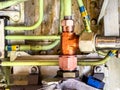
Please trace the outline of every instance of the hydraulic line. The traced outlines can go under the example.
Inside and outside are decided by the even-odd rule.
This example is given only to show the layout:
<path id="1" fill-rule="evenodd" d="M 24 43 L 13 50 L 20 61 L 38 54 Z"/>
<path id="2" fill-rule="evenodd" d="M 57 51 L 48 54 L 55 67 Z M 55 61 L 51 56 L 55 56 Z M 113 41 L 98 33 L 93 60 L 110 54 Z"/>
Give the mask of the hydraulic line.
<path id="1" fill-rule="evenodd" d="M 90 27 L 90 18 L 84 5 L 82 0 L 78 0 L 79 7 L 81 14 L 82 18 L 83 16 L 83 21 L 85 25 L 85 31 L 89 32 L 93 32 L 92 31 Z"/>
<path id="2" fill-rule="evenodd" d="M 6 51 L 26 51 L 30 50 L 37 51 L 44 50 L 48 50 L 52 49 L 57 45 L 59 45 L 57 44 L 61 41 L 59 40 L 57 40 L 52 43 L 48 45 L 7 45 L 6 47 Z"/>
<path id="3" fill-rule="evenodd" d="M 10 0 L 8 1 L 4 1 L 0 2 L 0 9 L 5 9 L 6 8 L 17 4 L 20 3 L 27 1 L 29 0 Z"/>
<path id="4" fill-rule="evenodd" d="M 71 2 L 73 1 L 69 0 L 63 0 L 64 2 L 64 16 L 71 16 L 72 12 L 71 14 L 71 10 L 72 6 L 71 8 Z"/>
<path id="5" fill-rule="evenodd" d="M 64 18 L 64 2 L 63 1 L 65 0 L 60 0 L 60 23 L 59 30 L 60 34 L 62 31 L 61 22 Z"/>
<path id="6" fill-rule="evenodd" d="M 7 40 L 60 40 L 60 36 L 59 35 L 53 36 L 29 36 L 15 35 L 8 35 L 4 38 Z"/>
<path id="7" fill-rule="evenodd" d="M 27 61 L 29 60 L 25 61 L 20 61 L 16 60 L 18 61 L 10 61 L 12 62 L 8 61 L 1 61 L 1 64 L 0 65 L 3 66 L 58 66 L 59 64 L 58 60 L 43 60 L 35 61 L 31 60 Z M 100 65 L 104 64 L 111 59 L 112 56 L 113 58 L 114 54 L 115 56 L 116 50 L 112 50 L 114 51 L 109 52 L 107 56 L 103 59 L 98 61 L 78 61 L 77 65 L 78 63 L 78 66 L 91 66 Z"/>
<path id="8" fill-rule="evenodd" d="M 24 30 L 33 30 L 40 26 L 41 23 L 43 18 L 43 0 L 39 0 L 39 11 L 40 9 L 39 14 L 39 19 L 38 20 L 34 25 L 30 26 L 5 26 L 5 30 L 11 30 L 16 31 L 21 30 L 19 31 Z M 16 1 L 17 1 L 18 0 L 16 0 Z"/>

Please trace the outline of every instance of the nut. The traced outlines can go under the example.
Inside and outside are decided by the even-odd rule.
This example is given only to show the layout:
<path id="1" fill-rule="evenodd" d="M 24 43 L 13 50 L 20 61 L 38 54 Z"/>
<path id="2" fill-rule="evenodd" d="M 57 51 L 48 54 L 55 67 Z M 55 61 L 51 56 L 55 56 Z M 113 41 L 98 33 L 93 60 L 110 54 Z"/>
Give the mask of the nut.
<path id="1" fill-rule="evenodd" d="M 63 20 L 62 22 L 62 26 L 73 26 L 73 20 Z"/>
<path id="2" fill-rule="evenodd" d="M 86 53 L 90 53 L 94 51 L 95 51 L 94 38 L 94 34 L 92 33 L 85 32 L 80 36 L 79 41 L 79 47 L 80 51 Z"/>
<path id="3" fill-rule="evenodd" d="M 68 55 L 64 56 L 60 56 L 59 59 L 59 66 L 61 70 L 68 71 L 72 71 L 76 69 L 77 65 L 77 57 L 73 55 L 71 56 L 66 56 Z"/>

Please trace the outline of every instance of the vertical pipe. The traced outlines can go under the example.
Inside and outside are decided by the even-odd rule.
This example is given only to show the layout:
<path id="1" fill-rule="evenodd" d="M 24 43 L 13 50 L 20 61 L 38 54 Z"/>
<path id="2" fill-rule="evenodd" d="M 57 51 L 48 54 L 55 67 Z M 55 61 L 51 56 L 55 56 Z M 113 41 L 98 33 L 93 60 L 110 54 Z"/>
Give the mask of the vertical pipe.
<path id="1" fill-rule="evenodd" d="M 80 8 L 81 16 L 83 17 L 83 21 L 85 25 L 85 30 L 88 32 L 92 32 L 91 28 L 90 27 L 90 18 L 87 12 L 82 0 L 78 0 L 79 8 Z"/>
<path id="2" fill-rule="evenodd" d="M 64 16 L 71 16 L 72 15 L 71 8 L 72 1 L 70 0 L 64 0 Z"/>

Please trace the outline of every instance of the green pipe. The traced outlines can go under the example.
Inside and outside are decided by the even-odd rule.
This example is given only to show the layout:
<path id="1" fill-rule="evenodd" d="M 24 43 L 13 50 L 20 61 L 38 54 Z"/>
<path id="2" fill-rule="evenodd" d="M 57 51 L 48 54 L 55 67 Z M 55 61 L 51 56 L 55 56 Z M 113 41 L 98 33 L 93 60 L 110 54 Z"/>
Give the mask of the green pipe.
<path id="1" fill-rule="evenodd" d="M 2 66 L 58 66 L 59 64 L 60 63 L 56 60 L 44 60 L 36 61 L 30 60 L 28 61 L 11 61 L 11 62 L 9 61 L 5 61 L 1 62 L 0 66 L 1 65 Z M 108 55 L 105 59 L 97 61 L 78 61 L 77 65 L 78 63 L 78 66 L 91 66 L 100 65 L 104 64 L 112 58 L 109 56 Z"/>
<path id="2" fill-rule="evenodd" d="M 84 5 L 82 0 L 78 0 L 79 7 L 84 6 Z"/>
<path id="3" fill-rule="evenodd" d="M 52 49 L 57 45 L 59 44 L 60 40 L 57 40 L 52 43 L 48 45 L 33 45 L 35 46 L 29 45 L 10 45 L 6 46 L 6 51 L 26 51 L 30 50 L 37 51 L 44 50 L 48 50 Z"/>
<path id="4" fill-rule="evenodd" d="M 72 11 L 71 13 L 72 7 L 71 8 L 72 5 L 72 1 L 70 0 L 64 0 L 64 16 L 72 16 Z"/>
<path id="5" fill-rule="evenodd" d="M 28 0 L 11 0 L 7 1 L 4 1 L 0 2 L 0 9 L 4 9 L 11 6 L 15 5 L 22 2 L 26 1 Z"/>
<path id="6" fill-rule="evenodd" d="M 40 26 L 41 23 L 43 18 L 43 0 L 39 0 L 39 11 L 40 9 L 39 14 L 39 18 L 37 22 L 32 26 L 5 26 L 5 30 L 11 30 L 15 31 L 20 30 L 33 30 Z M 17 1 L 18 0 L 16 0 L 16 1 Z"/>
<path id="7" fill-rule="evenodd" d="M 62 33 L 62 29 L 61 22 L 64 18 L 64 2 L 63 1 L 65 0 L 60 0 L 60 22 L 59 26 L 60 24 L 59 28 L 59 32 Z"/>
<path id="8" fill-rule="evenodd" d="M 37 62 L 29 61 L 10 61 L 12 62 L 7 61 L 3 61 L 0 65 L 3 66 L 58 66 L 58 61 L 52 61 L 46 60 L 48 61 L 35 61 Z"/>
<path id="9" fill-rule="evenodd" d="M 100 65 L 104 64 L 112 58 L 109 56 L 105 57 L 103 60 L 95 61 L 80 61 L 79 60 L 78 65 L 83 66 L 93 66 Z"/>
<path id="10" fill-rule="evenodd" d="M 85 25 L 85 31 L 89 32 L 93 32 L 92 31 L 90 27 L 90 19 L 86 9 L 82 0 L 78 0 L 79 8 L 80 8 L 81 16 L 82 16 L 84 20 L 83 21 Z"/>
<path id="11" fill-rule="evenodd" d="M 4 38 L 7 40 L 53 40 L 57 39 L 60 40 L 60 36 L 59 35 L 53 36 L 30 36 L 16 35 L 12 36 L 11 34 L 11 36 L 9 35 Z"/>

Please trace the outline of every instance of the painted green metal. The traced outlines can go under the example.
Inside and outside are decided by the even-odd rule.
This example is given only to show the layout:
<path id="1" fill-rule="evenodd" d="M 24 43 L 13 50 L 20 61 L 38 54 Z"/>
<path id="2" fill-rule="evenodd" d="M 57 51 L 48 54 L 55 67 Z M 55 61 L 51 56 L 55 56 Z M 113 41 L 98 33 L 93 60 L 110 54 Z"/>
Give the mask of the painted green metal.
<path id="1" fill-rule="evenodd" d="M 18 46 L 18 49 L 12 49 L 10 50 L 13 51 L 18 51 L 16 50 L 21 51 L 26 51 L 30 50 L 37 51 L 44 50 L 48 50 L 52 49 L 59 44 L 60 40 L 57 40 L 52 43 L 48 45 L 33 45 L 35 46 L 29 45 L 15 45 L 13 46 Z M 9 47 L 11 46 L 11 49 L 12 47 L 12 45 L 9 46 L 6 46 L 6 51 L 9 51 L 8 48 Z"/>
<path id="2" fill-rule="evenodd" d="M 30 36 L 16 35 L 12 36 L 14 35 L 9 36 L 11 35 L 9 35 L 4 38 L 7 40 L 56 40 L 56 39 L 60 40 L 60 36 L 59 35 L 53 36 L 54 35 L 50 36 Z"/>
<path id="3" fill-rule="evenodd" d="M 62 29 L 61 22 L 64 18 L 64 0 L 60 0 L 60 21 L 59 32 L 62 33 Z"/>
<path id="4" fill-rule="evenodd" d="M 58 60 L 46 60 L 34 61 L 31 60 L 27 61 L 10 61 L 12 62 L 8 61 L 3 61 L 0 65 L 3 66 L 58 66 L 59 64 Z M 109 56 L 105 57 L 103 60 L 95 61 L 78 61 L 78 66 L 91 66 L 100 65 L 104 64 L 112 58 Z"/>
<path id="5" fill-rule="evenodd" d="M 90 19 L 88 18 L 88 14 L 86 9 L 82 0 L 77 0 L 79 5 L 79 8 L 84 7 L 85 11 L 80 13 L 84 14 L 82 15 L 84 24 L 85 24 L 85 31 L 90 32 L 92 32 L 90 25 Z"/>
<path id="6" fill-rule="evenodd" d="M 4 1 L 0 2 L 0 9 L 4 9 L 13 5 L 15 5 L 19 3 L 27 1 L 28 0 L 11 0 L 7 1 Z"/>
<path id="7" fill-rule="evenodd" d="M 84 6 L 84 5 L 82 0 L 78 0 L 79 7 Z"/>
<path id="8" fill-rule="evenodd" d="M 71 13 L 72 7 L 71 8 L 72 5 L 72 1 L 70 0 L 63 0 L 64 2 L 64 16 L 72 16 L 72 11 Z"/>
<path id="9" fill-rule="evenodd" d="M 39 19 L 38 20 L 34 25 L 30 26 L 5 26 L 5 30 L 11 30 L 15 31 L 28 30 L 33 30 L 40 26 L 41 23 L 43 19 L 43 0 L 39 0 L 39 11 L 40 9 L 39 14 Z M 17 1 L 18 0 L 16 0 L 16 1 Z"/>

